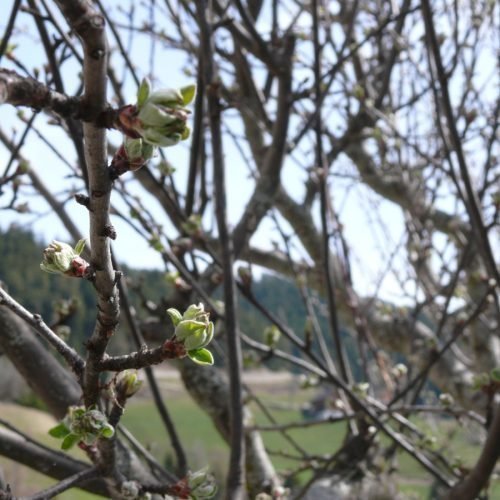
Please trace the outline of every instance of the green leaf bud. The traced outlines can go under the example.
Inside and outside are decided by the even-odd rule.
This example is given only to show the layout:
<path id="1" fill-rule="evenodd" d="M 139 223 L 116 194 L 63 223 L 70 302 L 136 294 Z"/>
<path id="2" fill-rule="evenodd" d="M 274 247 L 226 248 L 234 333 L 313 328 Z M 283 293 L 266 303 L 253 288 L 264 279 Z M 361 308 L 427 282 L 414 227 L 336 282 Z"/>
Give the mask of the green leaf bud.
<path id="1" fill-rule="evenodd" d="M 54 427 L 52 427 L 48 432 L 50 436 L 57 438 L 63 438 L 68 435 L 70 431 L 66 425 L 65 426 L 64 422 L 61 422 Z"/>
<path id="2" fill-rule="evenodd" d="M 203 303 L 189 305 L 182 317 L 179 311 L 173 308 L 166 310 L 175 326 L 173 341 L 183 344 L 184 350 L 192 360 L 200 364 L 213 364 L 213 356 L 208 350 L 204 349 L 211 341 L 214 335 L 214 326 L 213 322 L 209 321 L 209 314 L 204 308 Z"/>
<path id="3" fill-rule="evenodd" d="M 138 89 L 137 96 L 137 105 L 139 108 L 145 103 L 149 96 L 151 92 L 151 85 L 150 81 L 146 78 L 144 78 L 141 83 Z"/>
<path id="4" fill-rule="evenodd" d="M 205 330 L 207 326 L 204 322 L 193 320 L 183 320 L 175 327 L 175 334 L 176 338 L 180 341 L 184 341 L 190 337 L 197 335 L 198 332 Z"/>
<path id="5" fill-rule="evenodd" d="M 148 101 L 139 112 L 138 117 L 142 124 L 143 128 L 150 127 L 161 128 L 179 121 L 179 116 L 173 113 L 169 113 L 168 109 Z"/>
<path id="6" fill-rule="evenodd" d="M 50 430 L 49 434 L 57 438 L 63 438 L 62 449 L 68 449 L 81 440 L 88 445 L 94 444 L 100 437 L 110 439 L 114 434 L 115 430 L 107 421 L 106 417 L 103 413 L 96 409 L 87 410 L 81 406 L 73 406 L 68 409 L 68 413 L 62 422 Z"/>
<path id="7" fill-rule="evenodd" d="M 208 350 L 204 348 L 200 348 L 202 349 L 191 350 L 187 352 L 188 357 L 193 361 L 198 364 L 203 365 L 214 365 L 214 359 L 212 353 Z"/>
<path id="8" fill-rule="evenodd" d="M 195 97 L 196 93 L 196 85 L 192 84 L 181 88 L 180 92 L 182 96 L 184 106 L 188 105 L 192 102 Z"/>
<path id="9" fill-rule="evenodd" d="M 217 486 L 214 477 L 208 472 L 208 468 L 204 468 L 193 473 L 189 473 L 187 477 L 187 484 L 189 489 L 190 497 L 194 499 L 199 499 L 199 500 L 212 498 L 217 493 Z"/>
<path id="10" fill-rule="evenodd" d="M 175 145 L 183 138 L 178 134 L 172 134 L 171 136 L 167 136 L 160 130 L 149 128 L 142 131 L 142 136 L 145 141 L 155 146 L 162 147 L 167 147 Z"/>
<path id="11" fill-rule="evenodd" d="M 167 88 L 165 89 L 160 89 L 152 92 L 148 99 L 149 102 L 162 106 L 174 108 L 182 106 L 184 102 L 183 97 L 180 90 L 176 89 Z"/>
<path id="12" fill-rule="evenodd" d="M 71 433 L 66 436 L 65 436 L 61 445 L 61 449 L 66 450 L 70 449 L 72 447 L 81 440 L 79 435 L 73 434 Z"/>
<path id="13" fill-rule="evenodd" d="M 204 311 L 204 307 L 203 303 L 199 303 L 198 305 L 193 304 L 189 306 L 187 310 L 184 313 L 182 317 L 183 319 L 188 320 L 190 319 L 201 320 L 205 319 L 205 315 L 208 319 L 208 314 Z M 199 318 L 203 317 L 203 319 Z"/>
<path id="14" fill-rule="evenodd" d="M 119 373 L 116 380 L 116 391 L 121 394 L 128 398 L 132 396 L 139 391 L 142 385 L 142 380 L 139 379 L 137 370 L 130 369 Z"/>
<path id="15" fill-rule="evenodd" d="M 125 136 L 124 143 L 124 148 L 126 153 L 129 170 L 133 171 L 137 170 L 153 157 L 156 151 L 154 146 L 146 142 L 141 138 L 133 139 L 129 137 Z"/>
<path id="16" fill-rule="evenodd" d="M 177 309 L 173 308 L 169 308 L 167 311 L 175 327 L 176 326 L 178 325 L 182 319 L 182 315 L 181 314 Z M 178 273 L 176 273 L 176 277 L 178 277 Z"/>
<path id="17" fill-rule="evenodd" d="M 281 336 L 281 332 L 280 331 L 277 327 L 276 325 L 272 325 L 264 329 L 264 341 L 267 346 L 272 347 L 272 348 L 276 346 Z"/>

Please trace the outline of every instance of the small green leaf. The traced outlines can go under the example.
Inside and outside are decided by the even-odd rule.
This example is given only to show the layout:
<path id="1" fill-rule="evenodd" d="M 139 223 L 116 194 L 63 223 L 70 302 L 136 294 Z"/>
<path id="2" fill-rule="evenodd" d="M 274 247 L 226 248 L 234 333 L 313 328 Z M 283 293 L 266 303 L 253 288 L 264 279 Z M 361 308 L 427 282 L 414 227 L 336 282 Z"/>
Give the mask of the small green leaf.
<path id="1" fill-rule="evenodd" d="M 181 94 L 183 99 L 183 104 L 186 105 L 190 104 L 193 100 L 196 94 L 196 85 L 192 84 L 184 87 L 180 89 Z"/>
<path id="2" fill-rule="evenodd" d="M 190 359 L 196 363 L 202 365 L 214 365 L 214 359 L 212 353 L 208 350 L 204 348 L 193 350 L 187 352 Z"/>
<path id="3" fill-rule="evenodd" d="M 148 79 L 144 78 L 141 83 L 138 89 L 137 96 L 137 106 L 140 108 L 148 98 L 151 91 L 151 85 Z"/>
<path id="4" fill-rule="evenodd" d="M 181 314 L 177 309 L 173 308 L 169 308 L 167 311 L 171 319 L 174 326 L 174 327 L 178 325 L 182 319 L 182 315 Z"/>
<path id="5" fill-rule="evenodd" d="M 103 426 L 101 430 L 101 436 L 104 438 L 108 439 L 112 437 L 113 437 L 114 433 L 115 433 L 114 428 L 109 424 L 107 424 Z"/>
<path id="6" fill-rule="evenodd" d="M 74 445 L 80 441 L 80 436 L 72 433 L 69 433 L 64 439 L 61 445 L 62 450 L 67 450 L 74 446 Z"/>
<path id="7" fill-rule="evenodd" d="M 178 340 L 182 341 L 193 335 L 197 334 L 197 332 L 204 331 L 208 325 L 205 322 L 193 320 L 183 320 L 176 326 L 175 333 Z"/>
<path id="8" fill-rule="evenodd" d="M 75 253 L 78 255 L 80 255 L 85 247 L 86 241 L 85 239 L 80 239 L 82 240 L 79 240 L 75 247 Z"/>
<path id="9" fill-rule="evenodd" d="M 59 438 L 63 438 L 68 435 L 70 431 L 65 424 L 61 422 L 57 425 L 49 430 L 48 432 L 52 437 Z"/>
<path id="10" fill-rule="evenodd" d="M 189 138 L 191 131 L 191 129 L 187 126 L 185 126 L 182 132 L 181 137 L 182 140 L 185 140 Z"/>

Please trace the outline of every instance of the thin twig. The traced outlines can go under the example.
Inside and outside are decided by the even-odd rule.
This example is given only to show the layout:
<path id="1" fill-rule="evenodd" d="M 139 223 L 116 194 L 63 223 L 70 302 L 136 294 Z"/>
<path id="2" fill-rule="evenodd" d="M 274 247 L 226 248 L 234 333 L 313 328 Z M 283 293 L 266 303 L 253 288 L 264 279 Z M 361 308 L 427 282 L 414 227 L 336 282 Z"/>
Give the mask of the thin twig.
<path id="1" fill-rule="evenodd" d="M 197 11 L 201 33 L 201 46 L 203 67 L 199 69 L 203 71 L 210 125 L 214 175 L 216 217 L 221 248 L 224 292 L 225 314 L 225 329 L 228 354 L 228 368 L 230 384 L 230 399 L 229 403 L 231 424 L 229 469 L 227 475 L 226 498 L 233 500 L 243 499 L 245 495 L 245 450 L 243 416 L 243 390 L 241 377 L 242 369 L 242 360 L 241 343 L 238 333 L 238 327 L 235 284 L 233 274 L 233 244 L 227 226 L 224 159 L 221 131 L 221 108 L 218 92 L 219 85 L 213 65 L 213 41 L 211 29 L 206 17 L 211 15 L 206 0 L 196 0 Z"/>
<path id="2" fill-rule="evenodd" d="M 34 495 L 26 497 L 25 498 L 29 500 L 44 500 L 52 498 L 71 488 L 91 479 L 98 477 L 99 473 L 97 467 L 92 467 L 77 473 L 61 481 L 55 485 L 40 492 Z"/>
<path id="3" fill-rule="evenodd" d="M 16 301 L 4 290 L 0 287 L 0 305 L 4 305 L 14 312 L 19 317 L 25 321 L 34 328 L 36 332 L 52 346 L 66 361 L 68 365 L 75 373 L 79 378 L 82 374 L 85 363 L 76 351 L 67 344 L 50 329 L 39 314 L 33 314 Z"/>

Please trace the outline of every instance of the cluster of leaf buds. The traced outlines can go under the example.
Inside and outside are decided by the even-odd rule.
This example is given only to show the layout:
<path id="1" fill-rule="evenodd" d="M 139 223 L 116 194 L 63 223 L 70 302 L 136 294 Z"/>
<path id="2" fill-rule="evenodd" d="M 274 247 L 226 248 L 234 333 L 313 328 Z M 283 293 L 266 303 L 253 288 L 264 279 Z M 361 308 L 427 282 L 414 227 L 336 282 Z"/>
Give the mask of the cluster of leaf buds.
<path id="1" fill-rule="evenodd" d="M 105 415 L 100 411 L 94 408 L 88 409 L 82 406 L 71 406 L 68 410 L 66 417 L 56 426 L 49 430 L 50 435 L 57 438 L 63 439 L 61 448 L 65 450 L 70 449 L 75 443 L 82 442 L 88 446 L 92 445 L 100 438 L 110 439 L 114 434 L 114 429 L 108 422 Z"/>
<path id="2" fill-rule="evenodd" d="M 192 102 L 196 92 L 196 85 L 191 85 L 178 89 L 163 89 L 152 91 L 150 82 L 145 78 L 138 89 L 136 105 L 128 105 L 121 108 L 117 117 L 116 126 L 132 139 L 142 138 L 147 143 L 154 146 L 163 147 L 172 146 L 189 137 L 190 130 L 186 123 L 190 112 L 184 107 Z"/>
<path id="3" fill-rule="evenodd" d="M 182 345 L 188 357 L 198 364 L 212 365 L 214 361 L 211 352 L 205 348 L 213 338 L 214 330 L 214 326 L 213 322 L 209 321 L 209 313 L 204 310 L 204 305 L 201 303 L 197 305 L 193 304 L 182 315 L 177 309 L 171 308 L 167 310 L 175 327 L 174 336 L 169 342 L 173 342 Z"/>
<path id="4" fill-rule="evenodd" d="M 193 473 L 189 472 L 187 476 L 176 483 L 170 488 L 169 494 L 179 498 L 184 498 L 192 500 L 201 500 L 213 498 L 217 491 L 217 487 L 214 476 L 209 473 L 207 467 Z"/>
<path id="5" fill-rule="evenodd" d="M 124 142 L 116 152 L 111 163 L 111 178 L 115 179 L 127 171 L 134 171 L 140 168 L 155 155 L 157 147 L 163 147 L 172 146 L 189 137 L 190 130 L 186 123 L 190 112 L 186 107 L 194 98 L 196 91 L 196 86 L 192 85 L 177 89 L 163 89 L 152 91 L 150 82 L 144 78 L 137 92 L 137 103 L 133 105 L 126 105 L 119 109 L 114 122 L 115 126 L 125 134 Z"/>
<path id="6" fill-rule="evenodd" d="M 188 473 L 187 480 L 188 486 L 190 490 L 190 495 L 193 500 L 200 499 L 208 499 L 213 497 L 217 491 L 217 487 L 214 476 L 209 473 L 207 467 L 200 470 L 189 474 Z"/>
<path id="7" fill-rule="evenodd" d="M 43 251 L 43 260 L 40 267 L 43 271 L 54 274 L 62 274 L 68 276 L 81 278 L 86 275 L 89 265 L 80 255 L 84 248 L 85 244 L 85 240 L 81 239 L 77 244 L 74 249 L 69 245 L 55 240 Z"/>

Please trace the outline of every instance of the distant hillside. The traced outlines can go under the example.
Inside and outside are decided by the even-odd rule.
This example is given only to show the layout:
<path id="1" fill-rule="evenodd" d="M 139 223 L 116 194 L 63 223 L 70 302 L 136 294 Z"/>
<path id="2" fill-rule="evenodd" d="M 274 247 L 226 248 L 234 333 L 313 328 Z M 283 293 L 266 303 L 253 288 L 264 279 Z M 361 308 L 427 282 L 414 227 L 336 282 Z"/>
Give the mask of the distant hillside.
<path id="1" fill-rule="evenodd" d="M 6 284 L 12 296 L 32 311 L 40 313 L 49 324 L 56 319 L 55 308 L 57 301 L 75 299 L 77 306 L 76 311 L 67 323 L 71 328 L 70 343 L 78 350 L 82 350 L 83 341 L 91 335 L 95 318 L 95 296 L 91 285 L 83 280 L 69 279 L 50 275 L 41 271 L 39 266 L 44 246 L 32 233 L 23 229 L 12 227 L 9 231 L 0 232 L 0 280 Z M 265 275 L 252 285 L 255 296 L 286 324 L 300 336 L 304 333 L 306 313 L 299 292 L 293 282 L 271 275 Z M 164 273 L 160 271 L 124 269 L 127 276 L 134 282 L 140 282 L 143 295 L 156 302 L 168 294 L 169 286 Z M 263 331 L 270 323 L 240 296 L 239 301 L 239 319 L 243 331 L 254 338 L 262 339 Z M 132 290 L 132 299 L 137 312 L 141 316 L 141 300 Z M 288 351 L 292 350 L 286 341 L 282 340 L 279 347 Z M 326 329 L 325 319 L 320 317 L 320 324 Z M 348 351 L 355 357 L 354 347 Z"/>

